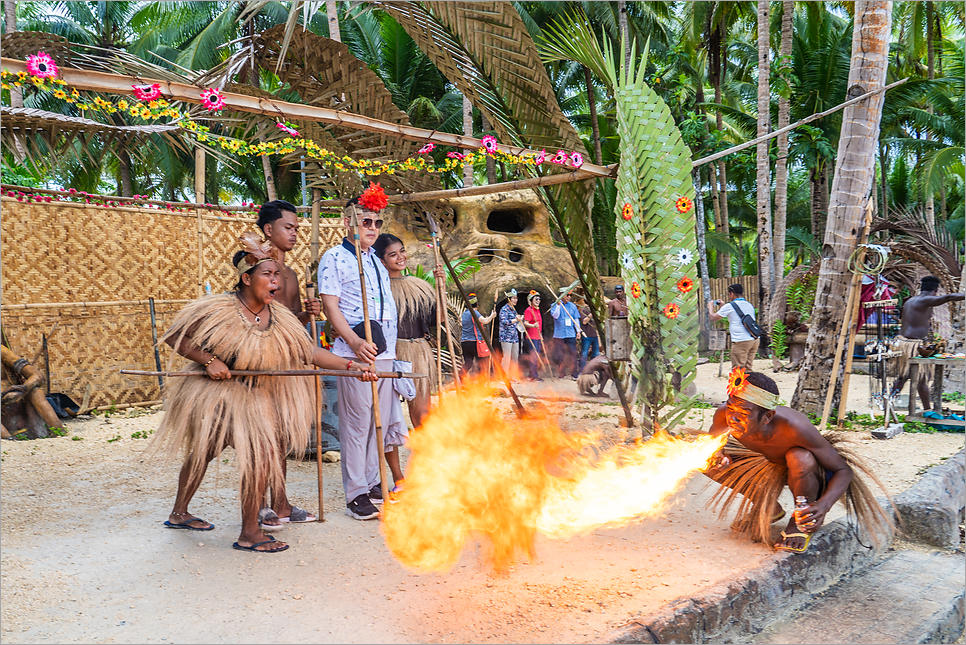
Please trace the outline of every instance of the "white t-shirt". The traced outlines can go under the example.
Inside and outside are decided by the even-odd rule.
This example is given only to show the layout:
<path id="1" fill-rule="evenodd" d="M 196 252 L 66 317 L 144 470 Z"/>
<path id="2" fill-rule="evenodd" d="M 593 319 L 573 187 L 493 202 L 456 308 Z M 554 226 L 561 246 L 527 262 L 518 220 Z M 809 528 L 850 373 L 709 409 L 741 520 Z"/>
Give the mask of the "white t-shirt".
<path id="1" fill-rule="evenodd" d="M 747 314 L 756 317 L 756 313 L 754 307 L 747 301 L 743 298 L 736 298 L 735 300 L 724 305 L 717 312 L 720 316 L 728 318 L 732 343 L 754 340 L 756 339 L 750 334 L 741 321 L 742 314 Z M 737 302 L 742 311 L 741 315 L 733 306 L 733 302 Z"/>

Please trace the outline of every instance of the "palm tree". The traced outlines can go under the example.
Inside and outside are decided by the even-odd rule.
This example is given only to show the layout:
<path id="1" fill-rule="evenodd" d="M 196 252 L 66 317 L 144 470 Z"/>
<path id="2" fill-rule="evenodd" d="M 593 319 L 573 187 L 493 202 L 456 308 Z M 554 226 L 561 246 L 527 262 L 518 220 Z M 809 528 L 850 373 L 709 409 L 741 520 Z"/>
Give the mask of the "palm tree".
<path id="1" fill-rule="evenodd" d="M 779 281 L 784 276 L 785 252 L 785 241 L 787 222 L 788 170 L 789 138 L 787 134 L 777 136 L 777 155 L 775 173 L 774 253 L 774 280 Z M 778 77 L 781 82 L 781 86 L 778 91 L 778 118 L 777 127 L 779 131 L 790 123 L 789 113 L 788 65 L 791 57 L 792 45 L 792 17 L 794 10 L 794 0 L 783 0 L 781 16 L 781 37 L 778 61 Z"/>
<path id="2" fill-rule="evenodd" d="M 770 174 L 769 141 L 757 144 L 757 197 L 758 265 L 760 308 L 766 311 L 770 301 L 770 297 L 775 287 L 775 280 L 773 271 L 774 260 L 771 254 L 771 235 L 772 231 L 771 210 L 771 179 Z M 758 109 L 757 132 L 758 138 L 767 135 L 770 128 L 770 94 L 769 79 L 770 73 L 769 0 L 758 0 L 757 26 L 758 30 Z"/>
<path id="3" fill-rule="evenodd" d="M 828 333 L 846 323 L 842 303 L 847 301 L 851 275 L 846 266 L 855 244 L 857 232 L 863 229 L 867 202 L 873 185 L 875 152 L 884 97 L 881 93 L 843 110 L 841 132 L 830 205 L 830 215 L 824 240 L 825 249 L 818 279 L 817 295 L 805 352 L 805 357 L 791 404 L 795 409 L 814 412 L 822 408 L 829 387 L 828 378 L 835 355 L 836 335 Z M 860 0 L 855 3 L 854 38 L 856 42 L 847 85 L 863 92 L 885 85 L 891 25 L 892 4 L 891 0 Z"/>

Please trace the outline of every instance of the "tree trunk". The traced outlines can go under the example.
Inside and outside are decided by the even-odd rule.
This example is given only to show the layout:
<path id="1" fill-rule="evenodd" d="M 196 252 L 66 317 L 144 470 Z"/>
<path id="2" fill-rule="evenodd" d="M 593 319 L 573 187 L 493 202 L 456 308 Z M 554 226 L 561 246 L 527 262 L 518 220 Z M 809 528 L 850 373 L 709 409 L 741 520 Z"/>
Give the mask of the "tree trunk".
<path id="1" fill-rule="evenodd" d="M 771 185 L 769 152 L 770 142 L 758 143 L 756 151 L 757 172 L 758 266 L 759 294 L 759 311 L 767 311 L 771 296 L 775 286 L 773 269 L 774 265 L 771 242 L 772 225 L 771 212 Z M 758 0 L 757 24 L 758 32 L 758 100 L 757 137 L 765 137 L 770 129 L 770 47 L 769 0 Z"/>
<path id="2" fill-rule="evenodd" d="M 472 138 L 473 132 L 472 105 L 468 98 L 463 96 L 463 135 Z M 472 164 L 464 164 L 463 169 L 463 183 L 464 187 L 472 187 L 474 184 L 474 174 Z"/>
<path id="3" fill-rule="evenodd" d="M 818 413 L 823 409 L 839 329 L 845 324 L 843 303 L 847 302 L 851 278 L 847 263 L 865 221 L 865 209 L 873 187 L 875 154 L 879 136 L 884 94 L 880 93 L 844 109 L 834 176 L 827 228 L 825 235 L 815 303 L 803 361 L 796 389 L 791 400 L 791 407 L 801 411 Z M 891 30 L 892 2 L 888 0 L 858 0 L 855 4 L 855 18 L 847 99 L 885 85 Z"/>
<path id="4" fill-rule="evenodd" d="M 329 38 L 338 42 L 341 42 L 341 37 L 336 0 L 327 0 L 325 1 L 328 22 Z"/>
<path id="5" fill-rule="evenodd" d="M 727 179 L 724 162 L 718 161 L 718 197 L 720 205 L 720 218 L 721 216 L 720 231 L 725 238 L 730 238 L 730 224 L 728 211 L 727 186 Z M 722 253 L 723 257 L 723 264 L 724 272 L 717 277 L 731 277 L 733 272 L 732 265 L 732 259 L 730 253 Z"/>
<path id="6" fill-rule="evenodd" d="M 928 0 L 925 4 L 927 28 L 926 32 L 927 42 L 927 71 L 928 79 L 933 80 L 935 77 L 935 67 L 934 63 L 935 59 L 934 24 L 933 20 L 934 14 L 934 3 Z M 924 188 L 925 192 L 925 204 L 924 208 L 926 221 L 930 232 L 934 232 L 935 226 L 935 211 L 934 196 L 927 186 Z M 927 105 L 927 110 L 930 114 L 934 112 L 931 105 Z M 927 130 L 926 135 L 926 140 L 931 140 L 931 135 Z"/>
<path id="7" fill-rule="evenodd" d="M 774 254 L 774 276 L 776 283 L 784 277 L 785 249 L 785 242 L 787 223 L 787 208 L 788 174 L 787 159 L 789 152 L 789 137 L 785 134 L 777 137 L 778 157 L 776 161 L 775 176 Z M 783 66 L 790 60 L 792 44 L 792 17 L 794 9 L 794 0 L 784 0 L 782 6 L 782 24 L 780 54 Z M 780 96 L 778 108 L 778 130 L 789 125 L 789 98 Z"/>
<path id="8" fill-rule="evenodd" d="M 497 183 L 494 158 L 491 155 L 487 154 L 485 159 L 487 179 L 488 184 L 493 184 Z M 482 128 L 484 132 L 489 133 L 490 128 L 490 124 L 484 113 L 481 117 L 482 123 Z"/>
<path id="9" fill-rule="evenodd" d="M 709 164 L 709 179 L 715 227 L 715 232 L 720 232 L 721 226 L 720 201 L 718 193 L 717 182 L 717 169 L 715 164 Z M 725 274 L 725 254 L 719 251 L 716 254 L 716 277 L 723 277 Z"/>
<path id="10" fill-rule="evenodd" d="M 268 155 L 262 155 L 260 156 L 266 187 L 266 192 L 268 201 L 276 201 L 277 195 L 273 171 L 271 165 L 270 159 Z M 260 81 L 258 71 L 254 59 L 250 61 L 249 78 L 249 84 L 255 88 L 260 88 Z M 265 143 L 267 139 L 264 134 L 260 134 L 258 138 L 261 143 Z M 249 22 L 250 36 L 253 36 L 254 22 Z"/>
<path id="11" fill-rule="evenodd" d="M 816 166 L 810 170 L 810 175 L 811 231 L 816 240 L 824 239 L 829 210 L 828 175 L 828 161 L 819 161 Z"/>
<path id="12" fill-rule="evenodd" d="M 704 199 L 702 190 L 703 184 L 701 178 L 701 167 L 692 169 L 692 178 L 695 190 L 695 220 L 697 248 L 699 267 L 699 271 L 702 287 L 702 299 L 704 303 L 711 301 L 710 280 L 705 237 L 706 231 L 706 220 L 704 208 Z M 706 322 L 705 328 L 709 326 L 707 317 Z"/>
<path id="13" fill-rule="evenodd" d="M 717 69 L 713 78 L 715 103 L 720 105 L 722 101 L 722 85 L 727 66 L 726 33 L 723 25 L 718 27 L 720 38 L 717 49 L 718 53 L 717 58 L 712 57 L 712 62 L 717 61 Z M 724 161 L 718 161 L 718 196 L 720 207 L 720 233 L 727 239 L 730 235 L 730 223 L 728 209 L 727 178 Z M 720 265 L 725 270 L 717 277 L 728 277 L 732 276 L 731 258 L 730 254 L 724 253 Z M 723 130 L 723 115 L 720 109 L 716 109 L 716 129 L 719 131 Z"/>
<path id="14" fill-rule="evenodd" d="M 619 28 L 622 44 L 624 57 L 625 69 L 630 69 L 630 47 L 627 15 L 626 0 L 618 0 L 618 12 Z"/>
<path id="15" fill-rule="evenodd" d="M 5 34 L 11 34 L 17 31 L 16 4 L 15 0 L 4 0 Z M 18 88 L 11 88 L 10 92 L 11 102 L 11 107 L 19 108 L 23 108 L 23 98 L 22 89 Z M 22 152 L 18 143 L 16 147 L 18 152 Z M 23 154 L 20 153 L 18 161 L 22 161 Z"/>
<path id="16" fill-rule="evenodd" d="M 583 67 L 589 107 L 589 114 L 591 122 L 594 148 L 595 162 L 598 165 L 602 165 L 602 153 L 596 101 L 592 79 L 591 71 L 585 65 Z"/>
<path id="17" fill-rule="evenodd" d="M 119 168 L 121 196 L 126 197 L 133 197 L 133 190 L 131 178 L 131 160 L 130 155 L 122 143 L 118 156 L 119 162 Z"/>

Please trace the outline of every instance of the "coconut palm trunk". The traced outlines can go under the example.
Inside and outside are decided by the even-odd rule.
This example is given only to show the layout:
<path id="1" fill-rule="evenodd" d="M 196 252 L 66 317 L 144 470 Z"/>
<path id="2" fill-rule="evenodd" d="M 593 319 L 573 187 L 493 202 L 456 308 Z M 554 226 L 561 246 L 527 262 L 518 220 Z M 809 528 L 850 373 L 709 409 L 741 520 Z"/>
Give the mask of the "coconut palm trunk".
<path id="1" fill-rule="evenodd" d="M 468 98 L 464 95 L 463 100 L 463 135 L 469 137 L 473 137 L 473 131 L 472 104 Z M 463 183 L 464 187 L 472 187 L 474 184 L 473 164 L 464 164 L 463 169 Z"/>
<path id="2" fill-rule="evenodd" d="M 326 0 L 325 4 L 326 9 L 329 33 L 329 38 L 338 42 L 341 42 L 341 37 L 336 0 Z"/>
<path id="3" fill-rule="evenodd" d="M 774 278 L 777 284 L 784 276 L 785 241 L 787 220 L 788 170 L 787 159 L 789 152 L 789 139 L 787 133 L 777 137 L 776 143 L 778 152 L 775 170 L 774 254 Z M 794 0 L 784 0 L 782 4 L 782 20 L 780 54 L 783 68 L 790 58 L 792 50 L 792 19 L 794 8 Z M 778 110 L 778 130 L 786 127 L 790 121 L 790 110 L 788 97 L 784 95 L 779 97 Z"/>
<path id="4" fill-rule="evenodd" d="M 884 96 L 880 93 L 844 109 L 824 243 L 823 258 L 817 284 L 816 299 L 803 362 L 790 406 L 804 412 L 820 412 L 824 404 L 839 330 L 844 323 L 845 309 L 842 305 L 848 299 L 851 277 L 847 264 L 864 224 L 865 210 L 874 182 L 874 169 Z M 849 99 L 883 86 L 886 81 L 893 3 L 888 0 L 856 1 L 849 82 Z"/>
<path id="5" fill-rule="evenodd" d="M 767 312 L 771 294 L 775 286 L 771 248 L 772 223 L 771 218 L 771 185 L 769 152 L 770 142 L 758 143 L 756 148 L 757 168 L 757 207 L 759 294 L 759 309 Z M 761 138 L 767 135 L 770 129 L 770 85 L 769 0 L 759 0 L 757 16 L 758 38 L 758 101 L 757 136 Z"/>
<path id="6" fill-rule="evenodd" d="M 929 80 L 935 80 L 935 54 L 934 31 L 934 16 L 935 14 L 933 1 L 925 1 L 927 50 L 927 74 Z M 926 221 L 931 232 L 935 229 L 935 213 L 934 196 L 927 185 L 926 189 L 924 209 Z M 926 107 L 929 113 L 933 113 L 933 107 L 930 105 Z M 926 141 L 931 139 L 930 132 L 926 131 Z"/>
<path id="7" fill-rule="evenodd" d="M 16 8 L 16 2 L 13 0 L 4 0 L 5 34 L 11 34 L 17 31 Z M 11 88 L 10 93 L 11 107 L 23 107 L 23 97 L 21 88 Z"/>

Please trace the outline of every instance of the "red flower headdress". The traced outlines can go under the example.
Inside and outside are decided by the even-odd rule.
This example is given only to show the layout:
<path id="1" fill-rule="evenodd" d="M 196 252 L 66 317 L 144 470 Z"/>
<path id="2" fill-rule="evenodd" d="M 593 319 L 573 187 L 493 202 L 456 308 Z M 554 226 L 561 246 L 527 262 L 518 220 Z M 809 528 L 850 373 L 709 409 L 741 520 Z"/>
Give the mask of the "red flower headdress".
<path id="1" fill-rule="evenodd" d="M 370 182 L 369 186 L 362 194 L 359 199 L 359 203 L 366 209 L 372 212 L 377 212 L 388 206 L 388 200 L 384 191 L 380 184 L 375 182 Z"/>

